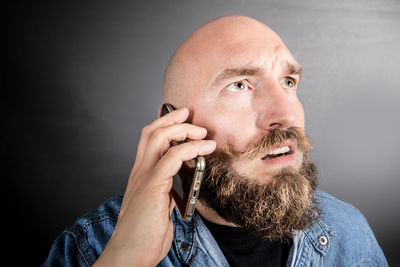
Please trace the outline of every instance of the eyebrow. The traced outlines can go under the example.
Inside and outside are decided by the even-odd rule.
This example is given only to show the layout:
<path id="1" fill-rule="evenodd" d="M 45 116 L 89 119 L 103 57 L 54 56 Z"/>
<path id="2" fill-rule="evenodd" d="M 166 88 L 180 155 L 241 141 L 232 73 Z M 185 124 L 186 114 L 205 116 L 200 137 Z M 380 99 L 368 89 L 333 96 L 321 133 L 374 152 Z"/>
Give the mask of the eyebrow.
<path id="1" fill-rule="evenodd" d="M 260 68 L 256 67 L 251 67 L 249 68 L 234 68 L 226 69 L 219 75 L 217 77 L 214 81 L 214 84 L 218 84 L 230 78 L 241 76 L 253 76 L 258 74 L 264 71 Z M 301 78 L 302 71 L 302 67 L 295 61 L 285 61 L 284 64 L 285 65 L 284 69 L 288 74 L 295 75 L 299 75 Z"/>
<path id="2" fill-rule="evenodd" d="M 252 67 L 250 68 L 237 68 L 225 69 L 221 74 L 217 76 L 214 83 L 219 83 L 230 78 L 240 76 L 253 76 L 261 72 L 261 69 L 260 68 Z"/>
<path id="3" fill-rule="evenodd" d="M 295 75 L 299 75 L 301 78 L 302 73 L 302 69 L 301 65 L 296 62 L 297 61 L 285 61 L 285 70 L 290 74 Z"/>

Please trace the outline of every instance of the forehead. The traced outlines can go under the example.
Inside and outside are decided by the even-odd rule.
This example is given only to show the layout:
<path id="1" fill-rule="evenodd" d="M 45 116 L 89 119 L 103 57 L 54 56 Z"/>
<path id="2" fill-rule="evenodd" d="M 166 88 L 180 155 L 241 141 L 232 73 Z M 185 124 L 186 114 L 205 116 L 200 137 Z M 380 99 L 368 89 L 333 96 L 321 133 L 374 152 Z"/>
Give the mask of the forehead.
<path id="1" fill-rule="evenodd" d="M 269 68 L 273 67 L 272 64 L 275 64 L 283 60 L 287 60 L 293 58 L 291 54 L 284 44 L 275 40 L 258 39 L 256 40 L 253 39 L 251 42 L 245 40 L 234 43 L 223 47 L 221 52 L 220 61 L 220 66 L 226 65 L 230 65 L 234 66 L 241 65 L 257 65 L 258 67 Z"/>
<path id="2" fill-rule="evenodd" d="M 207 69 L 209 70 L 205 79 L 212 81 L 223 71 L 227 69 L 240 68 L 257 68 L 265 72 L 277 71 L 286 69 L 292 66 L 298 66 L 298 64 L 295 60 L 290 52 L 283 43 L 283 42 L 277 39 L 260 39 L 244 40 L 224 44 L 220 46 L 220 49 L 216 49 L 208 54 L 208 58 L 205 64 Z"/>

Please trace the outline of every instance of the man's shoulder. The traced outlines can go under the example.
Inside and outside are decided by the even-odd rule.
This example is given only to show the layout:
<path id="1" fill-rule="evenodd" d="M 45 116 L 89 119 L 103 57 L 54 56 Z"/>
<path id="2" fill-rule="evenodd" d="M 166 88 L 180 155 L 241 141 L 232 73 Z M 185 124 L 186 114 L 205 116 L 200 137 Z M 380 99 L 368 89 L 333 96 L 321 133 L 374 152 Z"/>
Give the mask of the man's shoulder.
<path id="1" fill-rule="evenodd" d="M 341 258 L 343 255 L 348 254 L 354 259 L 364 260 L 367 265 L 376 266 L 386 266 L 387 264 L 384 256 L 374 235 L 372 230 L 363 214 L 354 206 L 339 199 L 321 190 L 316 190 L 315 195 L 315 200 L 318 204 L 321 212 L 318 222 L 330 235 L 329 249 L 336 259 Z"/>
<path id="2" fill-rule="evenodd" d="M 362 213 L 353 205 L 349 203 L 343 201 L 319 189 L 317 189 L 315 193 L 315 200 L 319 207 L 321 211 L 320 219 L 329 225 L 338 223 L 343 226 L 348 223 L 358 223 L 358 227 L 361 224 L 366 224 L 369 229 L 368 223 L 366 219 Z"/>
<path id="3" fill-rule="evenodd" d="M 106 245 L 114 230 L 118 217 L 122 201 L 122 196 L 116 196 L 108 199 L 95 209 L 88 212 L 76 220 L 74 224 L 63 231 L 55 240 L 51 248 L 47 259 L 42 266 L 75 266 L 85 265 L 89 266 L 94 263 Z"/>
<path id="4" fill-rule="evenodd" d="M 85 214 L 77 219 L 73 225 L 64 230 L 64 234 L 68 234 L 74 237 L 77 241 L 81 240 L 85 240 L 85 243 L 88 245 L 94 246 L 99 248 L 104 247 L 111 235 L 114 230 L 115 225 L 118 219 L 119 214 L 122 201 L 122 196 L 117 196 L 109 198 L 105 201 L 98 207 L 89 211 Z"/>
<path id="5" fill-rule="evenodd" d="M 370 227 L 365 217 L 356 207 L 349 203 L 343 201 L 321 190 L 317 189 L 315 193 L 315 200 L 319 207 L 321 212 L 320 216 L 320 220 L 330 227 L 337 233 L 346 233 L 347 237 L 361 234 L 363 235 L 371 233 Z"/>
<path id="6" fill-rule="evenodd" d="M 90 227 L 94 225 L 102 222 L 108 220 L 116 222 L 118 218 L 122 201 L 123 196 L 116 196 L 110 198 L 105 201 L 99 206 L 96 208 L 91 210 L 76 220 L 74 226 L 84 229 L 88 229 Z"/>
<path id="7" fill-rule="evenodd" d="M 85 214 L 77 219 L 73 225 L 65 230 L 64 229 L 64 233 L 72 235 L 77 241 L 82 239 L 86 241 L 90 245 L 94 245 L 99 248 L 104 247 L 111 235 L 113 231 L 118 218 L 122 201 L 122 196 L 116 196 L 110 198 L 105 201 L 98 207 L 89 211 Z"/>
<path id="8" fill-rule="evenodd" d="M 333 215 L 335 217 L 342 215 L 350 216 L 352 218 L 356 218 L 365 219 L 361 212 L 353 205 L 349 203 L 343 201 L 333 196 L 322 190 L 318 189 L 315 192 L 315 199 L 321 210 L 325 216 L 329 216 Z"/>

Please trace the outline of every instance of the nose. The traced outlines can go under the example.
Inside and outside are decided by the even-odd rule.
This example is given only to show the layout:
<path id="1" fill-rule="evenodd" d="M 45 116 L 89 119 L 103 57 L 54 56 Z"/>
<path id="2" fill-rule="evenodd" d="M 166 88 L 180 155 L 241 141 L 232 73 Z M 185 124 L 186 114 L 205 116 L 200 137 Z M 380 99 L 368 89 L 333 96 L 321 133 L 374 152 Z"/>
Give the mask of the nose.
<path id="1" fill-rule="evenodd" d="M 293 103 L 293 96 L 290 96 L 282 87 L 278 81 L 273 83 L 269 83 L 266 87 L 259 91 L 259 94 L 256 98 L 256 104 L 259 113 L 258 120 L 258 127 L 267 130 L 271 130 L 275 128 L 287 128 L 291 126 L 294 126 L 296 122 L 295 103 Z"/>

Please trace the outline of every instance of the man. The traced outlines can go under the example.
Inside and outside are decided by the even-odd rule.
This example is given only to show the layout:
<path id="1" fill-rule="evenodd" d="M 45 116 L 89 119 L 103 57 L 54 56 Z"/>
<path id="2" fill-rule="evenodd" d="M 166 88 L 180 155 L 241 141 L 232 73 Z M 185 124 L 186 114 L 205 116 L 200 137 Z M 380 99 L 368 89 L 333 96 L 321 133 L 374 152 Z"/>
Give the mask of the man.
<path id="1" fill-rule="evenodd" d="M 315 166 L 308 157 L 310 146 L 304 133 L 304 112 L 296 94 L 301 75 L 301 68 L 277 34 L 265 25 L 251 18 L 240 16 L 227 16 L 211 21 L 197 29 L 177 50 L 168 64 L 163 83 L 164 102 L 172 104 L 179 109 L 158 119 L 143 129 L 134 164 L 124 197 L 112 198 L 80 219 L 57 238 L 44 265 L 145 266 L 230 266 L 241 266 L 245 264 L 252 266 L 388 266 L 385 258 L 366 220 L 357 209 L 317 189 L 317 175 Z M 207 168 L 193 220 L 187 223 L 181 219 L 170 194 L 172 179 L 184 161 L 192 159 L 203 154 L 207 160 Z M 170 142 L 190 139 L 185 143 L 171 147 Z"/>

